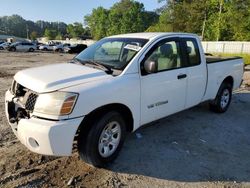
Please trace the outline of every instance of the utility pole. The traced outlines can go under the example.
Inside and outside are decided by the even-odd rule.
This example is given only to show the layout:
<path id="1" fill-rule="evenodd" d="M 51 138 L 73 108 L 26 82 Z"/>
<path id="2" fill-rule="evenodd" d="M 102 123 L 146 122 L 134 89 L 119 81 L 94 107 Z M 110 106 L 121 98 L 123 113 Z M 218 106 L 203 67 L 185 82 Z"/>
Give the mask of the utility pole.
<path id="1" fill-rule="evenodd" d="M 221 15 L 222 11 L 223 3 L 224 0 L 220 0 L 219 11 L 218 19 L 217 28 L 217 32 L 216 41 L 219 41 L 220 35 L 220 31 L 221 19 Z"/>
<path id="2" fill-rule="evenodd" d="M 205 14 L 202 28 L 202 41 L 204 38 L 204 36 L 206 24 L 207 18 L 206 19 L 207 15 L 206 17 L 206 11 Z"/>
<path id="3" fill-rule="evenodd" d="M 27 39 L 29 39 L 29 31 L 27 23 L 26 25 L 26 29 Z"/>

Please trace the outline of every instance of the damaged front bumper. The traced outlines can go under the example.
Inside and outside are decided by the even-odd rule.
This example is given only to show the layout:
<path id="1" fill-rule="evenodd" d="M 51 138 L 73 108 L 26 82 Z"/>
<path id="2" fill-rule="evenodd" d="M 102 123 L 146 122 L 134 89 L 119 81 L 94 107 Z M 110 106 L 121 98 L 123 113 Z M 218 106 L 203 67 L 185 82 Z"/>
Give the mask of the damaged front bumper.
<path id="1" fill-rule="evenodd" d="M 66 120 L 52 120 L 44 119 L 37 117 L 33 116 L 26 111 L 25 106 L 21 104 L 18 98 L 16 97 L 8 90 L 5 95 L 5 108 L 6 116 L 11 127 L 13 131 L 20 141 L 30 150 L 37 153 L 46 155 L 67 156 L 71 155 L 73 143 L 76 132 L 84 117 L 75 118 Z"/>

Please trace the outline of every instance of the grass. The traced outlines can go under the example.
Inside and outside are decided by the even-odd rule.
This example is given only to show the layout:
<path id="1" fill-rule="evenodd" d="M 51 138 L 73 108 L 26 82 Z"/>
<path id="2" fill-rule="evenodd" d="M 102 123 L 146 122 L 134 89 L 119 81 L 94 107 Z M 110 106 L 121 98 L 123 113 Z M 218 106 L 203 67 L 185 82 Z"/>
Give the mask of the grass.
<path id="1" fill-rule="evenodd" d="M 222 53 L 218 53 L 220 54 L 216 54 L 214 55 L 224 56 L 222 57 L 227 57 L 238 56 L 243 58 L 244 60 L 245 65 L 250 65 L 250 54 L 242 54 L 238 53 L 232 54 Z"/>

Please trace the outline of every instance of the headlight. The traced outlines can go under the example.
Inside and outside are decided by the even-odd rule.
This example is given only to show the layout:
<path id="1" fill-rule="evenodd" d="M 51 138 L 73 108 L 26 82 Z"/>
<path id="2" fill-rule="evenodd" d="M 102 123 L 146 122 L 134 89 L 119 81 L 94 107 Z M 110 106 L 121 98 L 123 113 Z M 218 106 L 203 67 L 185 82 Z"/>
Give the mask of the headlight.
<path id="1" fill-rule="evenodd" d="M 34 112 L 36 112 L 51 115 L 67 115 L 71 113 L 77 100 L 78 94 L 74 93 L 64 92 L 53 92 L 55 93 L 40 94 L 37 99 L 34 109 Z"/>

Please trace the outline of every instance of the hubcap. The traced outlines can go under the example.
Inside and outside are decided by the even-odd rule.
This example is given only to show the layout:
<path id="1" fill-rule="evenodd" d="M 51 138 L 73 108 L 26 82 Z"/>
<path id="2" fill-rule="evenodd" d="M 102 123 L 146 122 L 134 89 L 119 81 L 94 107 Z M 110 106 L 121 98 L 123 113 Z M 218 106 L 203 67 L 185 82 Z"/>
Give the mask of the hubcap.
<path id="1" fill-rule="evenodd" d="M 225 89 L 222 94 L 221 98 L 221 102 L 219 103 L 221 103 L 221 107 L 224 108 L 228 105 L 230 97 L 230 93 L 228 89 Z"/>
<path id="2" fill-rule="evenodd" d="M 99 139 L 99 143 L 98 147 L 99 153 L 102 157 L 108 157 L 112 155 L 114 153 L 118 146 L 120 141 L 121 135 L 121 129 L 120 124 L 116 121 L 112 121 L 107 124 L 103 130 Z"/>

